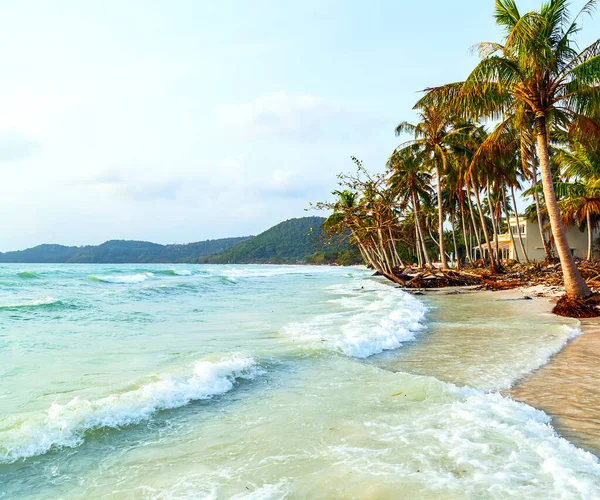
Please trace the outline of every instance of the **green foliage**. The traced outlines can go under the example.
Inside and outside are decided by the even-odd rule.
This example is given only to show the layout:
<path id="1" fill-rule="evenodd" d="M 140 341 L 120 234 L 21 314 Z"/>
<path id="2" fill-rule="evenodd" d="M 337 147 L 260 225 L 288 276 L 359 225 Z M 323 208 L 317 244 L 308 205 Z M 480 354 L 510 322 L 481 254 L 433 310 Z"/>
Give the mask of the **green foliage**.
<path id="1" fill-rule="evenodd" d="M 341 236 L 335 237 L 327 237 L 324 233 L 322 227 L 325 219 L 321 217 L 305 217 L 285 221 L 254 237 L 217 254 L 199 260 L 205 263 L 230 264 L 235 263 L 278 263 L 285 264 L 301 262 L 308 262 L 319 264 L 337 262 L 338 254 L 346 252 L 349 248 L 346 238 Z M 360 263 L 359 258 L 351 263 Z"/>
<path id="2" fill-rule="evenodd" d="M 112 240 L 97 246 L 72 247 L 46 244 L 20 251 L 0 253 L 0 262 L 5 263 L 194 263 L 201 257 L 222 251 L 248 239 L 248 237 L 240 237 L 205 241 L 180 245 L 176 244 L 164 245 L 140 241 Z"/>
<path id="3" fill-rule="evenodd" d="M 352 245 L 346 250 L 338 254 L 337 259 L 337 264 L 344 266 L 359 264 L 362 262 L 362 258 L 356 246 Z"/>

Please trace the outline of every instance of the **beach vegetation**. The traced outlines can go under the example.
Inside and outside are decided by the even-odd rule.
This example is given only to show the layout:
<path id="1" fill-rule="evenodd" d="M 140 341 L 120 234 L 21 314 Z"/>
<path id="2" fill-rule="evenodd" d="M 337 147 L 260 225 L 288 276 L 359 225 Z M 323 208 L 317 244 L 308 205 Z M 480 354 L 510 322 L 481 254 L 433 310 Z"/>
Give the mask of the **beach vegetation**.
<path id="1" fill-rule="evenodd" d="M 529 262 L 521 231 L 510 230 L 515 219 L 517 229 L 525 219 L 535 220 L 547 262 L 559 261 L 567 297 L 572 301 L 586 299 L 592 293 L 577 266 L 564 229 L 573 225 L 588 230 L 586 260 L 593 260 L 593 231 L 600 220 L 600 38 L 581 50 L 576 43 L 585 18 L 594 15 L 598 0 L 588 0 L 580 11 L 572 15 L 568 0 L 546 0 L 537 10 L 522 13 L 514 0 L 495 0 L 495 19 L 503 34 L 501 41 L 477 43 L 474 48 L 480 59 L 465 80 L 426 89 L 414 107 L 419 119 L 413 124 L 403 120 L 395 129 L 396 135 L 407 138 L 391 154 L 383 174 L 371 174 L 356 158 L 357 174 L 340 174 L 334 201 L 314 205 L 332 213 L 324 229 L 330 233 L 348 231 L 366 263 L 394 282 L 406 282 L 397 278 L 406 272 L 407 262 L 420 268 L 458 269 L 462 266 L 487 265 L 491 275 L 501 272 L 507 254 L 502 250 L 499 237 L 507 232 L 513 247 L 520 246 L 515 258 Z M 522 215 L 518 209 L 518 193 L 532 202 Z"/>

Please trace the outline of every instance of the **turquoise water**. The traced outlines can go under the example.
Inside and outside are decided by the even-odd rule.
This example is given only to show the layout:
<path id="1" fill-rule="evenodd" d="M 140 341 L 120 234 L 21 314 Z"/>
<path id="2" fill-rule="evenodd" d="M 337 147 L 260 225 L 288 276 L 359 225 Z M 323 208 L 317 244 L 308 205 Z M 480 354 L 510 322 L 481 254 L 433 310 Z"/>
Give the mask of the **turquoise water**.
<path id="1" fill-rule="evenodd" d="M 578 448 L 553 432 L 550 416 L 498 393 L 543 364 L 576 333 L 577 323 L 526 309 L 527 302 L 501 300 L 489 293 L 428 298 L 409 295 L 359 269 L 303 266 L 79 265 L 0 265 L 0 498 L 493 498 L 546 496 L 550 498 L 600 498 L 600 464 L 595 456 Z"/>

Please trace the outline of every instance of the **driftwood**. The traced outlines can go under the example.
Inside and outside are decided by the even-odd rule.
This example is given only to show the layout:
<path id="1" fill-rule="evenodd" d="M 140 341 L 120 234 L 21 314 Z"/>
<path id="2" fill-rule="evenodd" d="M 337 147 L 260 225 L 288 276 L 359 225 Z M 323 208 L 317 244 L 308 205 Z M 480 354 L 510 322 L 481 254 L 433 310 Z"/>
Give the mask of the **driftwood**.
<path id="1" fill-rule="evenodd" d="M 521 264 L 513 263 L 504 265 L 501 271 L 492 275 L 487 268 L 472 267 L 459 270 L 461 271 L 434 269 L 395 268 L 395 275 L 402 282 L 401 286 L 409 289 L 424 288 L 441 288 L 459 286 L 476 286 L 482 290 L 503 290 L 540 285 L 552 287 L 561 287 L 563 283 L 560 264 L 554 263 L 547 265 L 537 263 L 529 264 Z M 589 287 L 600 290 L 600 262 L 594 262 L 578 261 L 577 264 Z"/>
<path id="2" fill-rule="evenodd" d="M 600 295 L 595 294 L 586 299 L 574 301 L 568 299 L 566 295 L 562 296 L 552 310 L 553 313 L 560 316 L 576 318 L 591 318 L 600 316 L 600 312 L 599 308 L 600 304 Z"/>
<path id="3" fill-rule="evenodd" d="M 402 287 L 410 289 L 437 288 L 477 285 L 481 283 L 481 277 L 476 275 L 451 270 L 429 269 L 422 269 L 418 270 L 408 269 L 396 270 L 395 276 L 402 281 Z"/>
<path id="4" fill-rule="evenodd" d="M 535 286 L 539 285 L 557 288 L 563 286 L 561 267 L 559 263 L 543 264 L 513 264 L 504 264 L 501 272 L 492 274 L 484 268 L 474 267 L 458 271 L 435 269 L 395 269 L 395 275 L 402 283 L 402 287 L 408 289 L 424 289 L 466 286 L 475 286 L 475 290 L 485 290 L 496 291 Z M 596 293 L 591 297 L 581 301 L 571 301 L 564 296 L 560 298 L 553 310 L 555 314 L 568 317 L 585 318 L 600 316 L 600 294 Z M 600 262 L 577 261 L 577 265 L 582 275 L 591 289 L 596 292 L 600 292 Z"/>

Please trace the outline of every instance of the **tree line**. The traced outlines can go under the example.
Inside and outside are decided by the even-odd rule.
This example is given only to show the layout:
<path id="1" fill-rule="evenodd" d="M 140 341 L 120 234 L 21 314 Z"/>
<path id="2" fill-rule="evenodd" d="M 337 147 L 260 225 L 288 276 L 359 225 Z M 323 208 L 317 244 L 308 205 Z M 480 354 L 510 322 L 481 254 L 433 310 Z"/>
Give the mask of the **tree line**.
<path id="1" fill-rule="evenodd" d="M 391 153 L 384 174 L 370 174 L 358 159 L 353 158 L 357 168 L 355 174 L 339 174 L 335 201 L 316 204 L 316 208 L 332 211 L 323 227 L 330 233 L 349 233 L 365 261 L 390 280 L 401 283 L 397 275 L 409 259 L 421 267 L 430 266 L 438 259 L 441 269 L 448 269 L 451 256 L 456 266 L 471 264 L 478 258 L 483 259 L 494 274 L 501 269 L 498 239 L 511 216 L 516 217 L 518 228 L 517 192 L 533 201 L 525 216 L 536 220 L 547 258 L 560 260 L 567 296 L 572 299 L 582 299 L 592 295 L 576 265 L 566 238 L 565 227 L 573 224 L 589 230 L 587 259 L 593 258 L 592 235 L 600 214 L 600 39 L 580 50 L 575 41 L 585 16 L 593 16 L 598 0 L 589 0 L 575 16 L 570 14 L 568 0 L 548 0 L 538 10 L 521 14 L 515 0 L 495 0 L 495 20 L 504 32 L 501 42 L 483 42 L 475 45 L 481 59 L 465 80 L 427 89 L 414 107 L 418 114 L 417 123 L 402 122 L 395 129 L 396 136 L 408 138 Z M 525 262 L 529 260 L 519 231 L 515 234 L 508 230 L 514 246 L 518 244 Z"/>

